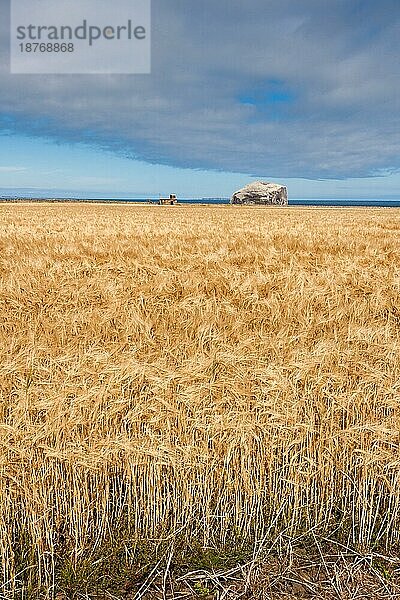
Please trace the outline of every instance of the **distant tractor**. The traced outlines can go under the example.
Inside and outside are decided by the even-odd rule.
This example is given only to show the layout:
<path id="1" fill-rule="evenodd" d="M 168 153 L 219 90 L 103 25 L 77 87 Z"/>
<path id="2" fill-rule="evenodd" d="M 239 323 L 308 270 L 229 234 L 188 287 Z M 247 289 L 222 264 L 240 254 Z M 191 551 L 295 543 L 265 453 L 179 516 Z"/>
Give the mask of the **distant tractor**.
<path id="1" fill-rule="evenodd" d="M 161 205 L 176 205 L 177 203 L 177 198 L 175 194 L 170 194 L 169 198 L 160 198 L 158 204 Z"/>

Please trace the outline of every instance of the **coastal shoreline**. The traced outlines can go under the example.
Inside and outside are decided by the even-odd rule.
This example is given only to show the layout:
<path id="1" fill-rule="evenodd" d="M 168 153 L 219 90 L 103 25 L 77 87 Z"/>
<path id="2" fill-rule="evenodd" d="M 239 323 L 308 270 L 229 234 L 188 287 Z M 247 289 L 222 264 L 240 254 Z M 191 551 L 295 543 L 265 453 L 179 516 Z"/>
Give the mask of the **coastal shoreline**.
<path id="1" fill-rule="evenodd" d="M 233 207 L 238 208 L 242 207 L 253 208 L 273 208 L 279 210 L 290 208 L 324 208 L 389 208 L 391 209 L 400 207 L 400 199 L 326 199 L 291 199 L 287 205 L 237 204 L 232 204 L 227 197 L 225 201 L 217 202 L 214 198 L 206 199 L 194 199 L 183 199 L 175 204 L 175 208 L 187 206 L 220 207 Z M 76 205 L 83 204 L 106 205 L 160 206 L 155 198 L 150 201 L 145 199 L 119 199 L 99 198 L 95 199 L 81 198 L 40 198 L 18 197 L 2 197 L 0 200 L 0 205 L 33 204 L 69 204 Z"/>

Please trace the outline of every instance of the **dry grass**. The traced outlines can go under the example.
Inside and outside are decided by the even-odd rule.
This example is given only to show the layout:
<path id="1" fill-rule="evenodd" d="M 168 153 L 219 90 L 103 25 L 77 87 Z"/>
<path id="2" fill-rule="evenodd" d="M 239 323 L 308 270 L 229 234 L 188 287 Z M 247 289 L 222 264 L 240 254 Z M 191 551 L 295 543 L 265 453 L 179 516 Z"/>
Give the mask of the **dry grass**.
<path id="1" fill-rule="evenodd" d="M 146 552 L 162 555 L 167 544 L 176 543 L 182 556 L 196 549 L 248 548 L 254 562 L 267 547 L 289 546 L 308 535 L 319 549 L 327 538 L 368 555 L 376 551 L 395 557 L 400 541 L 400 408 L 400 209 L 338 209 L 211 207 L 177 207 L 23 204 L 0 206 L 0 543 L 3 597 L 51 597 L 68 581 L 88 581 L 85 571 L 105 561 L 111 572 L 100 577 L 112 579 L 110 559 L 123 564 L 132 581 L 150 560 Z"/>

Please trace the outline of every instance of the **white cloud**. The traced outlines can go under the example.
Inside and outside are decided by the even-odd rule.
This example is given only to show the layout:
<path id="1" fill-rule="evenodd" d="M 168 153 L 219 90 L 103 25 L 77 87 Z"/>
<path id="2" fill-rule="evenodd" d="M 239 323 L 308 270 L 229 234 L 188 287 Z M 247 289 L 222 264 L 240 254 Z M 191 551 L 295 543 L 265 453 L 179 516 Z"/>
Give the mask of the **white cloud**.
<path id="1" fill-rule="evenodd" d="M 21 172 L 26 170 L 26 168 L 25 167 L 11 166 L 0 166 L 0 173 L 8 173 Z"/>

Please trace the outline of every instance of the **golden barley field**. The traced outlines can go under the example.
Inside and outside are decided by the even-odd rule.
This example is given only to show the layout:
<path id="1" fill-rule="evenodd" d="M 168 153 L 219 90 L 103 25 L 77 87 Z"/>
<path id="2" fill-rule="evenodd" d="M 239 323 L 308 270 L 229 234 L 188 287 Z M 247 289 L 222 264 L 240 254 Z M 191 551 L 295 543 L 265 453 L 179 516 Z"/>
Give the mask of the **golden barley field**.
<path id="1" fill-rule="evenodd" d="M 252 566 L 265 551 L 272 561 L 302 541 L 320 549 L 329 542 L 364 557 L 380 556 L 393 566 L 389 575 L 375 566 L 388 580 L 399 572 L 400 532 L 400 209 L 347 209 L 204 206 L 167 207 L 114 204 L 0 204 L 0 598 L 99 598 L 97 587 L 110 585 L 111 598 L 166 598 L 174 565 L 199 565 L 199 555 L 221 567 L 216 558 L 240 550 Z M 217 600 L 235 598 L 235 584 L 214 588 L 201 576 L 185 588 L 190 596 Z M 263 585 L 242 598 L 308 597 L 313 582 L 272 594 L 266 574 Z"/>

